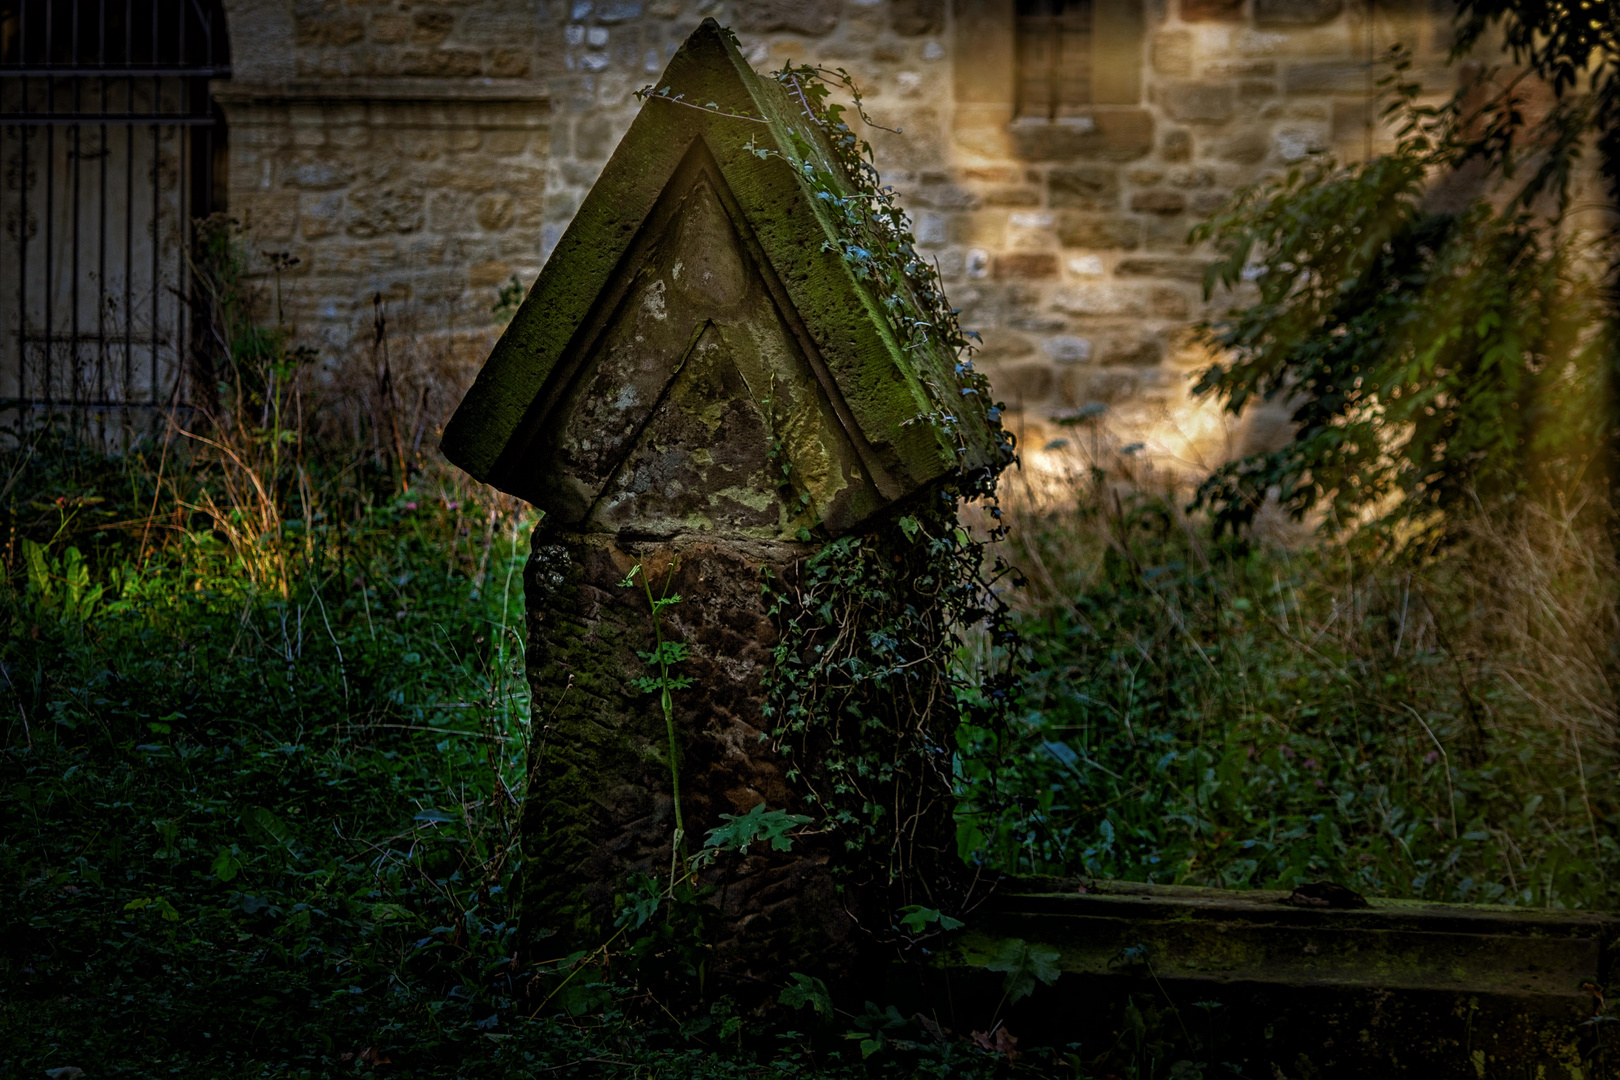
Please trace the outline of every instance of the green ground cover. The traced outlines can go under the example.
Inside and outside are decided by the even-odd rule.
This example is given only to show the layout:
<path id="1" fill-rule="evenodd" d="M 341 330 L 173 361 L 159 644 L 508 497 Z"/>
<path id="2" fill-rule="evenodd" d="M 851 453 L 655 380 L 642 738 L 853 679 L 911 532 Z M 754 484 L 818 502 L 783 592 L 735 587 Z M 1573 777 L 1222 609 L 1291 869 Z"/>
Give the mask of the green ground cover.
<path id="1" fill-rule="evenodd" d="M 1620 799 L 1607 627 L 1614 617 L 1612 576 L 1602 539 L 1573 520 L 1530 508 L 1524 522 L 1478 529 L 1455 551 L 1423 565 L 1380 557 L 1371 544 L 1218 542 L 1167 493 L 1095 472 L 1067 505 L 1019 515 L 1014 541 L 1033 581 L 1023 602 L 1030 660 L 1021 743 L 1000 768 L 1025 803 L 995 827 L 964 823 L 964 845 L 1000 868 L 1234 888 L 1287 888 L 1326 877 L 1371 895 L 1535 906 L 1613 909 L 1620 898 Z"/>
<path id="2" fill-rule="evenodd" d="M 513 831 L 528 727 L 518 635 L 528 519 L 510 503 L 421 479 L 404 495 L 337 475 L 332 516 L 281 522 L 282 574 L 266 574 L 186 499 L 154 487 L 160 461 L 106 458 L 60 446 L 5 461 L 6 585 L 0 595 L 5 741 L 0 756 L 0 885 L 6 898 L 0 936 L 0 1056 L 18 1076 L 71 1064 L 95 1075 L 325 1075 L 383 1068 L 402 1075 L 762 1076 L 1055 1074 L 1206 1075 L 1219 1055 L 1157 1035 L 1148 1001 L 1111 1046 L 1068 1047 L 1012 1058 L 883 1011 L 820 1014 L 804 994 L 796 1030 L 762 1027 L 745 1004 L 722 997 L 668 1012 L 659 997 L 680 974 L 680 951 L 656 940 L 584 976 L 565 961 L 518 970 L 511 962 Z M 1021 809 L 995 822 L 963 817 L 964 850 L 1000 868 L 1248 887 L 1332 878 L 1375 894 L 1570 906 L 1612 905 L 1617 872 L 1612 747 L 1588 740 L 1581 774 L 1567 768 L 1583 733 L 1554 717 L 1561 699 L 1529 693 L 1526 671 L 1445 651 L 1436 628 L 1391 621 L 1392 594 L 1370 569 L 1360 580 L 1370 598 L 1351 613 L 1330 555 L 1213 546 L 1167 502 L 1137 493 L 1107 511 L 1096 488 L 1071 509 L 1022 514 L 1022 559 L 1033 570 L 1023 623 L 1031 659 L 1024 725 L 1001 751 L 1000 783 Z"/>

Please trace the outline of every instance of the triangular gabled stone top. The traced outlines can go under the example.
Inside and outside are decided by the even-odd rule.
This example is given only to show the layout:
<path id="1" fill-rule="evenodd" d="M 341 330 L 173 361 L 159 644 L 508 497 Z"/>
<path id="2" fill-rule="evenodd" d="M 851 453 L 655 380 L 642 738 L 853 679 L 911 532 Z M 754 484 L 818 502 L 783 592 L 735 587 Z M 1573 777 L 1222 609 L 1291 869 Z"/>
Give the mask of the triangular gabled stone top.
<path id="1" fill-rule="evenodd" d="M 878 295 L 843 257 L 833 208 L 817 195 L 805 161 L 854 192 L 813 119 L 782 85 L 754 74 L 728 32 L 707 19 L 676 53 L 450 422 L 441 445 L 448 457 L 475 477 L 536 504 L 559 523 L 646 536 L 706 530 L 764 537 L 798 535 L 805 527 L 836 535 L 953 471 L 990 467 L 1000 451 L 979 404 L 963 401 L 953 350 L 937 341 L 901 341 Z"/>

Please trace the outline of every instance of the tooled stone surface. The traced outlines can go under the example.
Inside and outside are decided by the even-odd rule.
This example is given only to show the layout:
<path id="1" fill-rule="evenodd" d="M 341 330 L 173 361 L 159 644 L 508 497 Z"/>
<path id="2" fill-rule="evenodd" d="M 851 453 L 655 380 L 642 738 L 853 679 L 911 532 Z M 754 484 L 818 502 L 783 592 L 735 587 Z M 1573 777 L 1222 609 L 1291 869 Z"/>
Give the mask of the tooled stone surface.
<path id="1" fill-rule="evenodd" d="M 570 944 L 593 945 L 598 931 L 613 924 L 613 896 L 631 873 L 667 876 L 674 828 L 664 720 L 655 695 L 636 692 L 630 681 L 648 670 L 636 653 L 653 649 L 653 628 L 644 591 L 618 585 L 639 562 L 657 595 L 678 594 L 683 600 L 664 611 L 664 637 L 688 643 L 692 655 L 677 672 L 693 679 L 693 687 L 673 695 L 688 849 L 695 850 L 724 814 L 743 814 L 762 802 L 772 809 L 801 810 L 774 750 L 762 740 L 761 689 L 778 636 L 760 589 L 763 573 L 787 574 L 808 549 L 793 543 L 682 538 L 664 543 L 542 527 L 536 531 L 525 579 L 528 604 L 528 662 L 537 731 L 523 825 L 525 844 L 524 940 L 555 930 Z M 802 842 L 786 855 L 752 848 L 746 857 L 725 857 L 707 875 L 724 918 L 714 967 L 729 975 L 781 979 L 813 957 L 826 972 L 854 962 L 854 920 L 833 885 L 828 854 Z"/>
<path id="2" fill-rule="evenodd" d="M 566 393 L 551 408 L 532 460 L 539 475 L 533 483 L 549 513 L 570 525 L 588 519 L 593 529 L 663 535 L 714 530 L 763 538 L 793 536 L 799 527 L 863 517 L 877 505 L 857 453 L 830 402 L 787 329 L 759 272 L 746 254 L 720 198 L 718 177 L 702 169 L 690 188 L 667 196 L 668 218 L 602 332 L 580 364 Z M 806 498 L 802 506 L 773 500 L 774 488 L 784 483 Z"/>

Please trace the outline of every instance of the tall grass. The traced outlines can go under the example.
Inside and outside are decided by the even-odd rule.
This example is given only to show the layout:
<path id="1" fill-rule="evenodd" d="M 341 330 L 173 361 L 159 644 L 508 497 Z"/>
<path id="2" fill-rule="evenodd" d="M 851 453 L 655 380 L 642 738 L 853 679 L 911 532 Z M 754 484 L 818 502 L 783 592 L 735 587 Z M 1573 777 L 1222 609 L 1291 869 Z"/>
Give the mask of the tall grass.
<path id="1" fill-rule="evenodd" d="M 1329 877 L 1374 895 L 1567 907 L 1612 907 L 1620 896 L 1620 789 L 1616 769 L 1616 563 L 1607 539 L 1582 507 L 1523 503 L 1510 518 L 1471 520 L 1453 549 L 1422 565 L 1387 557 L 1371 538 L 1328 544 L 1285 522 L 1264 522 L 1249 541 L 1216 541 L 1204 522 L 1185 513 L 1186 493 L 1129 456 L 1072 456 L 1061 476 L 1026 477 L 1007 500 L 1018 560 L 1032 583 L 1019 600 L 1032 661 L 1024 727 L 1002 783 L 1019 787 L 1029 819 L 968 828 L 962 846 L 1005 868 L 1229 887 L 1290 887 Z"/>

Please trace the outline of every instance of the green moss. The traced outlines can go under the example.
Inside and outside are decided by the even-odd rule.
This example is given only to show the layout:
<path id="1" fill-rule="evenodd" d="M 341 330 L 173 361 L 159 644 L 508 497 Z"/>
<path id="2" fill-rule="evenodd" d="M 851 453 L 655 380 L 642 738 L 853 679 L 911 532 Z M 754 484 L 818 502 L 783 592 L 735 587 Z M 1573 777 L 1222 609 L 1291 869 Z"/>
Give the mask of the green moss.
<path id="1" fill-rule="evenodd" d="M 965 418 L 954 435 L 921 418 L 940 413 L 940 395 L 960 394 L 953 348 L 898 342 L 876 294 L 840 255 L 838 226 L 796 162 L 808 158 L 842 175 L 821 126 L 777 83 L 761 79 L 747 66 L 728 33 L 707 19 L 672 60 L 661 83 L 679 102 L 654 95 L 643 107 L 446 430 L 442 446 L 447 456 L 476 477 L 529 498 L 533 476 L 546 466 L 530 452 L 535 427 L 572 374 L 570 364 L 616 292 L 623 258 L 631 252 L 666 188 L 697 145 L 712 159 L 727 187 L 728 210 L 745 247 L 755 249 L 781 286 L 789 319 L 802 324 L 833 408 L 853 421 L 858 448 L 871 456 L 870 479 L 886 501 L 901 499 L 951 471 L 994 463 L 1002 451 L 973 409 L 953 408 Z"/>

